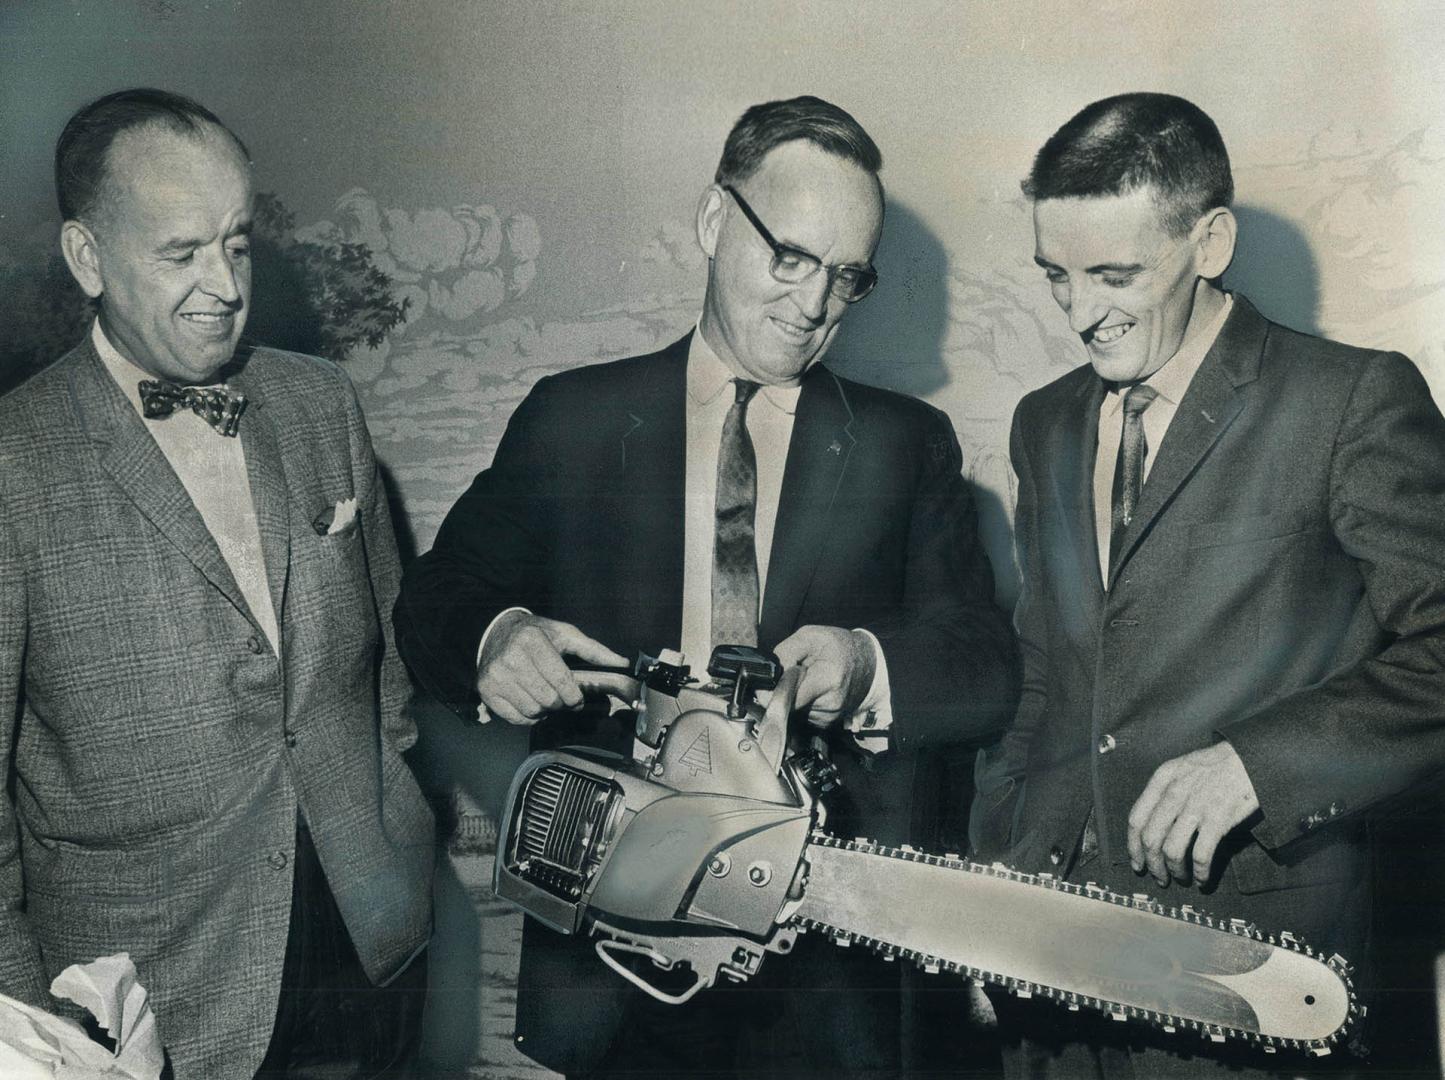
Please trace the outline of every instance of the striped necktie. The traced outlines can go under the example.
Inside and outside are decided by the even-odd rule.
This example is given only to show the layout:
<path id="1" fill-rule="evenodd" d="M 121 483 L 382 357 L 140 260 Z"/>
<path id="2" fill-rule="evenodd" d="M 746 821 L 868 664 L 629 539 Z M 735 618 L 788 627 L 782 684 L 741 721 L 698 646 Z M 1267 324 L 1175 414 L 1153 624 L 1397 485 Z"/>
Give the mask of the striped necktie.
<path id="1" fill-rule="evenodd" d="M 1113 482 L 1110 551 L 1111 562 L 1119 552 L 1122 538 L 1136 511 L 1143 483 L 1144 467 L 1148 452 L 1147 441 L 1142 422 L 1142 415 L 1159 393 L 1145 383 L 1131 387 L 1126 393 L 1123 402 L 1124 417 L 1120 448 Z"/>
<path id="2" fill-rule="evenodd" d="M 746 408 L 761 384 L 735 378 L 735 399 L 724 421 L 718 455 L 715 512 L 715 535 L 712 586 L 711 635 L 713 648 L 723 644 L 756 645 L 759 604 L 759 579 L 755 546 L 755 521 L 757 474 L 755 453 L 746 425 Z"/>

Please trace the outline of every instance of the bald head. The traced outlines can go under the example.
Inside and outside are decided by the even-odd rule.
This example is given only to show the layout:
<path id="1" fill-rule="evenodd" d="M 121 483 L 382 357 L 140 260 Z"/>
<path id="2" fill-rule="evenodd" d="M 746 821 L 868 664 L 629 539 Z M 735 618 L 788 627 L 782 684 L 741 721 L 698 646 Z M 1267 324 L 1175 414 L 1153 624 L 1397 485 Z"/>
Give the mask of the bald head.
<path id="1" fill-rule="evenodd" d="M 113 93 L 88 104 L 70 118 L 57 142 L 55 157 L 56 194 L 62 218 L 95 224 L 108 213 L 107 201 L 118 192 L 113 175 L 113 149 L 124 137 L 144 131 L 168 132 L 185 137 L 224 141 L 240 161 L 249 163 L 249 154 L 242 142 L 215 115 L 195 101 L 178 94 L 150 88 L 134 88 Z"/>

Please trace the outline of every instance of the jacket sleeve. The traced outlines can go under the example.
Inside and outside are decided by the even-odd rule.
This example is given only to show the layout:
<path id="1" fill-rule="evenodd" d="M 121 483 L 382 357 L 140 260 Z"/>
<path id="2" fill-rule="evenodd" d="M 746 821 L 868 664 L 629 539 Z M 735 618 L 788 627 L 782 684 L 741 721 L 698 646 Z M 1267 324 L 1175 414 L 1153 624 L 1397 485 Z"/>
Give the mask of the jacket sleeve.
<path id="1" fill-rule="evenodd" d="M 17 815 L 12 793 L 15 787 L 15 737 L 23 710 L 23 681 L 28 617 L 24 567 L 6 519 L 5 507 L 0 503 L 0 745 L 6 765 L 5 796 L 0 801 L 0 992 L 45 1009 L 53 1009 L 41 952 L 25 912 L 25 880 L 20 854 Z"/>
<path id="2" fill-rule="evenodd" d="M 1041 566 L 1038 543 L 1038 496 L 1020 420 L 1020 410 L 1015 410 L 1010 439 L 1010 458 L 1019 483 L 1013 535 L 1021 572 L 1021 593 L 1015 609 L 1014 623 L 1021 660 L 1022 678 L 1018 708 L 999 741 L 979 751 L 975 768 L 975 798 L 969 818 L 970 844 L 977 858 L 989 860 L 1003 858 L 1010 844 L 1014 815 L 1021 804 L 1031 743 L 1045 716 L 1047 705 L 1046 613 L 1041 592 Z"/>
<path id="3" fill-rule="evenodd" d="M 382 639 L 378 685 L 380 725 L 383 737 L 398 754 L 416 742 L 417 730 L 409 708 L 411 685 L 399 655 L 389 615 L 398 595 L 401 573 L 390 504 L 360 404 L 350 381 L 343 376 L 346 385 L 347 427 L 353 483 L 373 600 Z"/>
<path id="4" fill-rule="evenodd" d="M 1419 371 L 1400 354 L 1378 354 L 1362 367 L 1339 425 L 1330 470 L 1329 513 L 1334 537 L 1359 568 L 1369 615 L 1388 637 L 1385 648 L 1316 685 L 1288 696 L 1220 730 L 1241 757 L 1258 795 L 1263 819 L 1253 833 L 1266 847 L 1278 847 L 1330 821 L 1346 818 L 1403 789 L 1445 765 L 1445 493 L 1445 424 Z"/>
<path id="5" fill-rule="evenodd" d="M 542 612 L 551 608 L 543 591 L 552 540 L 550 501 L 545 495 L 550 468 L 544 424 L 549 380 L 543 379 L 515 410 L 489 467 L 480 473 L 446 516 L 430 551 L 413 561 L 404 574 L 394 616 L 398 647 L 413 674 L 427 691 L 465 719 L 475 719 L 480 700 L 476 687 L 476 657 L 483 633 L 497 615 L 513 606 Z"/>
<path id="6" fill-rule="evenodd" d="M 978 534 L 976 506 L 961 472 L 962 453 L 951 424 L 944 414 L 930 409 L 923 438 L 922 475 L 910 509 L 903 599 L 898 617 L 865 627 L 878 638 L 888 667 L 893 717 L 891 733 L 894 750 L 906 751 L 943 743 L 983 743 L 993 738 L 1012 714 L 1017 698 L 1017 653 L 1007 619 L 994 601 L 992 569 Z"/>

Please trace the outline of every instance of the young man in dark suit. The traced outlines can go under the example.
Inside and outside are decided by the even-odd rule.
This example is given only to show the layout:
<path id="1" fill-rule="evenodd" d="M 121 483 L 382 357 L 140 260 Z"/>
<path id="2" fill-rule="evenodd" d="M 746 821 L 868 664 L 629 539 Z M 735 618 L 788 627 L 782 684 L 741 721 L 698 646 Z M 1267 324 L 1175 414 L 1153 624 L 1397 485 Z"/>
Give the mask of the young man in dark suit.
<path id="1" fill-rule="evenodd" d="M 638 652 L 679 647 L 699 674 L 717 643 L 757 644 L 806 669 L 798 703 L 829 744 L 842 781 L 829 806 L 833 830 L 898 843 L 910 840 L 937 810 L 915 792 L 921 753 L 941 743 L 985 739 L 1011 714 L 1015 693 L 1012 639 L 992 600 L 992 574 L 979 542 L 957 442 L 947 417 L 920 401 L 846 380 L 818 363 L 851 304 L 866 297 L 877 277 L 871 263 L 883 224 L 880 151 L 851 115 L 826 102 L 806 97 L 754 106 L 736 124 L 697 209 L 697 238 L 710 263 L 698 329 L 658 353 L 564 372 L 540 381 L 513 415 L 493 461 L 451 511 L 432 550 L 408 569 L 396 615 L 402 653 L 423 683 L 467 718 L 488 714 L 536 726 L 533 746 L 583 741 L 627 752 L 632 739 L 627 715 L 583 726 L 570 712 L 583 691 L 563 660 L 617 665 Z M 679 1009 L 657 1006 L 604 969 L 587 943 L 528 924 L 519 979 L 517 1044 L 537 1060 L 576 1077 L 643 1069 L 655 1076 L 727 1075 L 736 1045 L 767 1020 L 754 988 L 706 992 Z M 899 1068 L 899 981 L 896 968 L 804 938 L 795 954 L 763 974 L 798 991 L 783 994 L 804 1055 L 816 1068 L 890 1075 Z"/>
<path id="2" fill-rule="evenodd" d="M 1091 362 L 1022 399 L 1014 417 L 1011 452 L 1019 483 L 1016 535 L 1024 578 L 1015 620 L 1025 661 L 1022 706 L 1000 745 L 980 757 L 972 830 L 979 855 L 1129 893 L 1148 887 L 1163 901 L 1298 934 L 1316 948 L 1361 963 L 1368 912 L 1368 820 L 1377 805 L 1445 760 L 1445 425 L 1419 372 L 1400 354 L 1346 347 L 1279 327 L 1217 283 L 1233 256 L 1236 231 L 1228 156 L 1215 124 L 1194 104 L 1166 94 L 1129 94 L 1088 105 L 1040 149 L 1024 190 L 1034 200 L 1035 258 Z M 1212 1072 L 1223 1064 L 1180 1037 L 1155 1044 L 1136 1026 L 1091 1019 L 1065 1024 L 1051 1011 L 1001 1003 L 1011 1075 L 1173 1076 Z"/>
<path id="3" fill-rule="evenodd" d="M 242 143 L 201 105 L 175 94 L 141 88 L 105 96 L 72 116 L 56 147 L 63 255 L 99 315 L 83 343 L 0 401 L 0 751 L 8 770 L 7 796 L 0 800 L 0 992 L 52 1009 L 48 983 L 69 964 L 128 951 L 146 988 L 177 1080 L 398 1075 L 409 1066 L 419 1038 L 434 848 L 431 814 L 400 754 L 416 737 L 405 708 L 410 688 L 385 620 L 401 579 L 386 499 L 361 411 L 348 379 L 330 362 L 242 344 L 250 297 L 251 165 Z"/>

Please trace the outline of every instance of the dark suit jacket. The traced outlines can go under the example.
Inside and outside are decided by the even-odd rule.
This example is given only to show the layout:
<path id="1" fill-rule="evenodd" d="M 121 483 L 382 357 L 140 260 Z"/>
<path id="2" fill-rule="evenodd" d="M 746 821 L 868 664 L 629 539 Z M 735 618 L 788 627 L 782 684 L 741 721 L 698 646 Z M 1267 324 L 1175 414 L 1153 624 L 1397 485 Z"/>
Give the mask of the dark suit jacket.
<path id="1" fill-rule="evenodd" d="M 1015 697 L 1014 648 L 1006 623 L 992 603 L 992 573 L 976 536 L 974 507 L 960 474 L 961 454 L 947 417 L 916 399 L 850 382 L 819 366 L 804 379 L 785 469 L 760 629 L 760 645 L 770 648 L 805 623 L 867 628 L 879 638 L 888 664 L 894 713 L 893 750 L 866 767 L 846 736 L 836 732 L 834 755 L 844 782 L 830 811 L 830 828 L 894 843 L 906 842 L 934 810 L 914 801 L 919 750 L 936 743 L 985 740 L 1010 715 Z M 481 473 L 444 522 L 433 549 L 408 568 L 397 610 L 398 643 L 421 683 L 467 718 L 476 715 L 475 658 L 482 631 L 499 612 L 514 604 L 569 622 L 626 656 L 678 644 L 682 623 L 686 337 L 659 353 L 570 371 L 541 380 L 515 412 L 490 468 Z M 527 1050 L 551 1066 L 577 1072 L 605 1047 L 612 1029 L 588 1018 L 590 995 L 561 995 L 527 1010 L 531 946 L 524 954 L 519 1027 Z M 631 726 L 619 722 L 585 733 L 565 714 L 537 725 L 533 746 L 587 741 L 630 751 Z M 569 983 L 613 991 L 621 984 L 584 948 Z"/>
<path id="2" fill-rule="evenodd" d="M 178 1078 L 251 1077 L 265 1052 L 274 1021 L 290 916 L 297 809 L 303 810 L 331 888 L 368 975 L 380 982 L 398 971 L 428 938 L 433 840 L 430 812 L 399 754 L 416 736 L 404 708 L 409 688 L 385 620 L 401 576 L 384 493 L 356 397 L 339 368 L 317 359 L 257 349 L 235 380 L 251 401 L 240 428 L 282 647 L 276 656 L 184 487 L 88 341 L 0 401 L 0 749 L 10 769 L 11 796 L 0 801 L 0 991 L 47 1006 L 49 979 L 73 962 L 128 950 L 148 991 Z M 357 499 L 356 526 L 335 535 L 320 536 L 312 522 L 347 497 Z"/>
<path id="3" fill-rule="evenodd" d="M 1128 812 L 1158 764 L 1224 737 L 1239 753 L 1260 799 L 1261 815 L 1227 838 L 1215 863 L 1216 889 L 1169 886 L 1167 900 L 1285 930 L 1358 963 L 1364 924 L 1365 842 L 1362 824 L 1375 804 L 1445 762 L 1445 428 L 1419 372 L 1403 356 L 1341 346 L 1271 324 L 1238 295 L 1234 309 L 1179 406 L 1141 494 L 1139 510 L 1111 561 L 1108 592 L 1100 586 L 1091 489 L 1103 383 L 1087 365 L 1022 399 L 1014 418 L 1011 456 L 1020 481 L 1016 534 L 1024 575 L 1016 622 L 1024 657 L 1024 694 L 1017 717 L 999 747 L 981 756 L 972 832 L 979 853 L 1033 871 L 1064 872 L 1092 809 L 1102 845 L 1099 860 L 1074 874 L 1126 892 L 1157 887 L 1131 873 L 1125 841 Z"/>

